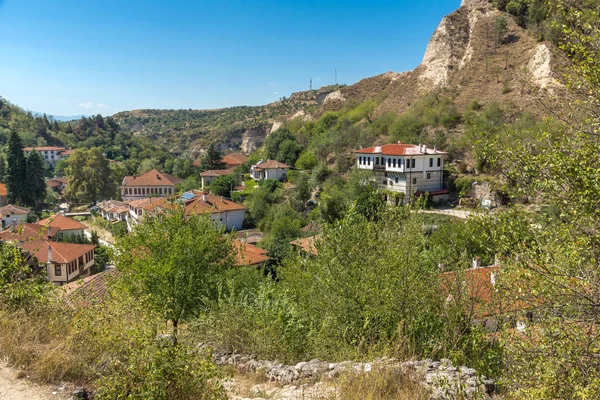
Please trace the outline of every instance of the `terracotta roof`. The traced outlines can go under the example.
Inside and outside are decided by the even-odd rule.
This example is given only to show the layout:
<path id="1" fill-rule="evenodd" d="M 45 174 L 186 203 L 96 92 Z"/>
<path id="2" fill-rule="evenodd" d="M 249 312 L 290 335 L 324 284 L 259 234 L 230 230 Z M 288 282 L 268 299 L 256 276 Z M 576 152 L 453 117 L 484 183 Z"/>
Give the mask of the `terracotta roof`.
<path id="1" fill-rule="evenodd" d="M 466 305 L 472 308 L 477 317 L 486 317 L 497 313 L 496 307 L 492 305 L 491 301 L 494 293 L 494 285 L 492 281 L 496 276 L 500 270 L 500 266 L 490 266 L 488 267 L 482 267 L 472 268 L 462 271 L 451 271 L 442 273 L 440 277 L 442 290 L 447 296 L 447 301 L 451 301 L 454 299 L 452 293 L 453 289 L 455 291 L 459 290 L 461 296 L 465 296 L 468 301 Z"/>
<path id="2" fill-rule="evenodd" d="M 217 170 L 208 170 L 201 173 L 200 176 L 207 177 L 216 177 L 224 175 L 232 174 L 234 172 L 234 168 L 229 168 L 231 169 Z"/>
<path id="3" fill-rule="evenodd" d="M 267 256 L 268 252 L 265 250 L 251 244 L 243 242 L 239 240 L 234 240 L 232 243 L 234 248 L 236 252 L 236 262 L 238 266 L 245 266 L 261 264 L 271 259 Z"/>
<path id="4" fill-rule="evenodd" d="M 64 178 L 60 177 L 55 177 L 53 178 L 52 179 L 52 180 L 65 184 L 69 183 L 68 182 L 68 180 Z"/>
<path id="5" fill-rule="evenodd" d="M 399 155 L 444 155 L 448 153 L 431 148 L 419 148 L 419 145 L 406 144 L 400 143 L 396 144 L 388 144 L 380 146 L 375 146 L 355 151 L 357 154 L 363 154 Z"/>
<path id="6" fill-rule="evenodd" d="M 22 242 L 30 240 L 38 240 L 52 238 L 60 230 L 55 228 L 54 228 L 32 223 L 23 223 L 0 232 L 0 239 L 6 241 L 13 241 Z"/>
<path id="7" fill-rule="evenodd" d="M 191 199 L 185 201 L 186 215 L 190 215 L 206 213 L 218 213 L 228 211 L 243 210 L 247 207 L 217 195 L 204 193 L 201 191 L 186 192 L 195 196 Z"/>
<path id="8" fill-rule="evenodd" d="M 94 245 L 80 244 L 76 244 L 64 242 L 57 242 L 45 240 L 33 240 L 31 241 L 26 241 L 19 244 L 20 247 L 36 257 L 39 263 L 45 264 L 49 261 L 48 254 L 49 246 L 52 250 L 52 258 L 53 262 L 61 264 L 69 263 L 84 255 L 90 251 L 92 251 L 97 247 Z"/>
<path id="9" fill-rule="evenodd" d="M 166 203 L 165 198 L 152 197 L 150 198 L 146 198 L 134 200 L 129 202 L 129 206 L 135 208 L 141 208 L 147 211 L 153 212 L 159 207 L 165 207 Z"/>
<path id="10" fill-rule="evenodd" d="M 184 181 L 181 179 L 165 173 L 160 172 L 154 169 L 140 176 L 128 176 L 124 177 L 123 182 L 123 186 L 128 186 L 132 187 L 137 186 L 173 186 Z"/>
<path id="11" fill-rule="evenodd" d="M 7 194 L 7 189 L 5 184 L 4 183 L 0 183 L 0 196 L 6 196 Z"/>
<path id="12" fill-rule="evenodd" d="M 106 298 L 110 284 L 113 281 L 121 274 L 115 269 L 110 269 L 94 275 L 72 282 L 61 287 L 64 292 L 64 297 L 68 304 L 75 307 L 87 307 L 96 304 L 101 304 Z"/>
<path id="13" fill-rule="evenodd" d="M 239 165 L 243 164 L 248 160 L 247 156 L 241 153 L 231 153 L 229 154 L 224 156 L 220 161 L 228 165 Z"/>
<path id="14" fill-rule="evenodd" d="M 46 185 L 52 188 L 58 188 L 63 185 L 62 184 L 53 179 L 50 179 L 46 180 Z"/>
<path id="15" fill-rule="evenodd" d="M 74 150 L 68 149 L 66 150 L 64 150 L 59 153 L 62 155 L 70 155 L 68 156 L 72 155 L 73 151 Z"/>
<path id="16" fill-rule="evenodd" d="M 39 147 L 26 147 L 22 150 L 27 151 L 33 151 L 31 150 L 40 151 L 63 151 L 67 150 L 67 149 L 63 147 L 49 146 L 43 146 Z"/>
<path id="17" fill-rule="evenodd" d="M 267 160 L 269 161 L 262 162 L 253 166 L 257 169 L 265 169 L 284 168 L 290 168 L 290 166 L 289 166 L 284 163 L 274 160 Z"/>
<path id="18" fill-rule="evenodd" d="M 298 247 L 308 254 L 314 255 L 318 255 L 318 250 L 315 245 L 315 242 L 320 239 L 321 235 L 317 235 L 298 239 L 289 243 Z"/>
<path id="19" fill-rule="evenodd" d="M 55 228 L 57 228 L 63 231 L 72 230 L 87 229 L 87 226 L 71 218 L 63 216 L 62 214 L 54 214 L 54 215 L 38 222 L 38 224 Z"/>
<path id="20" fill-rule="evenodd" d="M 195 167 L 197 167 L 201 166 L 201 159 L 197 159 L 193 161 L 192 165 Z"/>
<path id="21" fill-rule="evenodd" d="M 8 205 L 1 207 L 0 208 L 0 214 L 2 215 L 6 215 L 10 214 L 15 215 L 25 215 L 29 213 L 30 209 L 28 208 L 16 206 L 9 204 Z"/>
<path id="22" fill-rule="evenodd" d="M 103 210 L 106 212 L 117 212 L 119 213 L 126 212 L 130 209 L 129 208 L 127 204 L 123 202 L 115 200 L 108 200 L 97 203 L 97 205 L 98 209 Z"/>

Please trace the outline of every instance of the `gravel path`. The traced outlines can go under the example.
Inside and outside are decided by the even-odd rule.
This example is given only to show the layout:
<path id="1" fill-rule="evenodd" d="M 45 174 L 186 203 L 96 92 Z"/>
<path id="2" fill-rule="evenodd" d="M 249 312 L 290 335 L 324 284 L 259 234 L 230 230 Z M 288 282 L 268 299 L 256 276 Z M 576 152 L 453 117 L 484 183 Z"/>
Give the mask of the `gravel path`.
<path id="1" fill-rule="evenodd" d="M 69 398 L 69 390 L 62 390 L 48 386 L 37 385 L 25 379 L 18 379 L 14 370 L 10 369 L 4 365 L 0 365 L 0 400 L 65 400 Z"/>

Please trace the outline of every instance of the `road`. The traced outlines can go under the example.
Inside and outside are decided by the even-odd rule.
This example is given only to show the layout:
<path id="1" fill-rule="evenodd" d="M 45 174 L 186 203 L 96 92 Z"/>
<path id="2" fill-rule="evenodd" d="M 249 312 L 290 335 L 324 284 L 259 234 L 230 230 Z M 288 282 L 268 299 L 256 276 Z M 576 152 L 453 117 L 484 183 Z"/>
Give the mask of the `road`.
<path id="1" fill-rule="evenodd" d="M 434 214 L 447 215 L 452 216 L 463 219 L 467 219 L 472 215 L 477 213 L 473 211 L 454 209 L 434 209 L 432 210 L 419 210 L 419 212 L 423 213 Z"/>
<path id="2" fill-rule="evenodd" d="M 60 389 L 54 387 L 35 384 L 25 379 L 17 379 L 15 371 L 5 366 L 0 364 L 0 400 L 67 400 L 70 396 L 70 391 L 65 388 Z"/>

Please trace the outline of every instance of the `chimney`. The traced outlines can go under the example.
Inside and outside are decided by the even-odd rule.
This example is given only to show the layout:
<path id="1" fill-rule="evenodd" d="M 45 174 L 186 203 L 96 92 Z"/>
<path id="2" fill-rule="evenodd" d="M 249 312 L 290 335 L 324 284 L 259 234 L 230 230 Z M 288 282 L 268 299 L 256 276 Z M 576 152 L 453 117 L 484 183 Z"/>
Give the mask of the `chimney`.
<path id="1" fill-rule="evenodd" d="M 437 152 L 437 145 L 434 145 L 433 151 L 435 152 L 433 153 Z"/>
<path id="2" fill-rule="evenodd" d="M 425 144 L 423 144 L 423 153 L 426 153 L 427 151 L 427 145 Z"/>
<path id="3" fill-rule="evenodd" d="M 472 264 L 472 268 L 475 269 L 480 267 L 481 262 L 481 258 L 478 256 L 474 258 L 473 257 Z"/>
<path id="4" fill-rule="evenodd" d="M 202 201 L 205 202 L 207 202 L 207 197 L 206 193 L 203 193 L 202 197 Z"/>
<path id="5" fill-rule="evenodd" d="M 50 244 L 48 244 L 48 263 L 52 263 L 53 262 L 52 255 L 52 248 Z"/>

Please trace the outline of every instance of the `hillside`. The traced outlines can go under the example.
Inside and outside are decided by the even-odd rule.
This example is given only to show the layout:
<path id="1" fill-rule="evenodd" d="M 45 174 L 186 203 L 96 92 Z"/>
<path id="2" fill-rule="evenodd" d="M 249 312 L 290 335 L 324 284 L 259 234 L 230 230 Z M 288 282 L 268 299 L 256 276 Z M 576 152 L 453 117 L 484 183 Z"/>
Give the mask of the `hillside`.
<path id="1" fill-rule="evenodd" d="M 176 154 L 189 149 L 193 155 L 199 153 L 210 143 L 220 144 L 223 150 L 239 150 L 249 154 L 260 147 L 276 122 L 275 127 L 295 116 L 307 114 L 306 119 L 317 118 L 327 111 L 338 111 L 353 108 L 366 101 L 376 102 L 375 117 L 389 113 L 400 116 L 413 104 L 434 89 L 451 96 L 458 110 L 462 112 L 475 100 L 484 104 L 495 102 L 505 105 L 514 112 L 527 111 L 538 116 L 546 114 L 546 110 L 539 101 L 540 96 L 548 101 L 561 89 L 555 71 L 562 62 L 551 44 L 540 42 L 527 30 L 519 26 L 511 16 L 499 10 L 486 0 L 464 0 L 460 8 L 443 19 L 431 38 L 420 66 L 414 70 L 402 73 L 390 72 L 364 79 L 352 85 L 341 87 L 325 87 L 318 90 L 295 93 L 281 101 L 262 106 L 248 107 L 244 106 L 213 110 L 137 110 L 118 113 L 113 117 L 124 128 L 168 147 Z M 497 43 L 494 24 L 498 16 L 504 16 L 508 24 L 502 42 Z"/>

